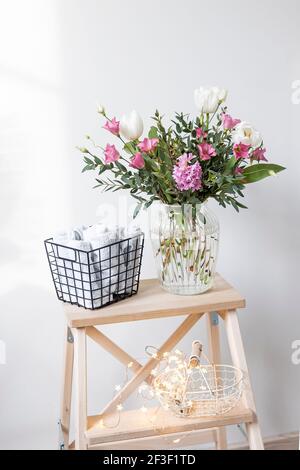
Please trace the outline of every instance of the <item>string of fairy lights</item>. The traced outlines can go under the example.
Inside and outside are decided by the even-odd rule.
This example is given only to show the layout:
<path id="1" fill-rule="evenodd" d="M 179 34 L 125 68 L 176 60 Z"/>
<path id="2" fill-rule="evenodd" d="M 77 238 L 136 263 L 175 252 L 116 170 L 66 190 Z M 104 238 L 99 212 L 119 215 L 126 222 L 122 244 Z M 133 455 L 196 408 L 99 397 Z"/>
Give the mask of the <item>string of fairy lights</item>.
<path id="1" fill-rule="evenodd" d="M 177 349 L 173 352 L 165 352 L 159 356 L 158 349 L 153 346 L 146 346 L 145 351 L 148 356 L 156 361 L 156 366 L 152 369 L 150 374 L 152 378 L 151 385 L 144 383 L 139 386 L 137 395 L 142 401 L 142 406 L 139 408 L 141 413 L 143 413 L 155 432 L 159 432 L 162 438 L 169 443 L 176 444 L 182 443 L 186 437 L 190 435 L 192 431 L 188 432 L 183 435 L 173 438 L 170 443 L 170 439 L 164 437 L 163 432 L 164 426 L 156 424 L 161 410 L 169 410 L 169 405 L 160 403 L 150 411 L 148 404 L 155 399 L 160 399 L 160 391 L 156 389 L 154 384 L 155 380 L 162 372 L 169 373 L 170 369 L 175 367 L 179 370 L 185 370 L 187 366 L 187 359 L 183 352 Z M 115 417 L 113 424 L 110 417 L 107 423 L 103 418 L 100 422 L 101 427 L 110 429 L 119 427 L 121 418 L 121 414 L 124 409 L 124 406 L 122 402 L 122 394 L 120 394 L 120 400 L 116 406 L 114 415 Z M 125 368 L 125 377 L 121 384 L 116 384 L 114 388 L 114 396 L 119 393 L 128 381 L 130 372 L 133 366 L 133 362 L 129 362 Z M 166 380 L 163 384 L 167 385 Z"/>
<path id="2" fill-rule="evenodd" d="M 153 431 L 159 434 L 169 445 L 182 443 L 193 431 L 186 432 L 178 437 L 176 435 L 172 438 L 164 435 L 165 426 L 161 424 L 168 421 L 163 419 L 158 419 L 162 410 L 184 417 L 191 416 L 197 416 L 197 400 L 190 399 L 196 391 L 201 397 L 201 415 L 212 415 L 212 403 L 217 406 L 219 401 L 222 405 L 214 409 L 221 414 L 232 408 L 239 398 L 242 390 L 243 375 L 241 371 L 231 366 L 218 366 L 211 364 L 205 354 L 201 352 L 208 365 L 200 365 L 200 360 L 196 367 L 190 367 L 190 359 L 181 350 L 177 349 L 175 351 L 159 353 L 158 349 L 153 346 L 147 346 L 145 350 L 146 354 L 157 363 L 150 372 L 151 379 L 150 384 L 144 382 L 138 387 L 137 397 L 142 403 L 139 409 L 147 422 L 153 426 Z M 128 381 L 130 372 L 134 366 L 134 362 L 129 362 L 125 368 L 125 375 L 122 383 L 115 385 L 113 399 L 118 394 L 119 398 L 114 413 L 105 419 L 101 419 L 99 425 L 103 428 L 111 429 L 119 426 L 124 406 L 122 400 L 122 390 Z M 217 367 L 222 367 L 231 373 L 232 378 L 228 386 L 222 382 L 218 386 Z M 149 402 L 158 400 L 158 405 L 149 408 Z"/>

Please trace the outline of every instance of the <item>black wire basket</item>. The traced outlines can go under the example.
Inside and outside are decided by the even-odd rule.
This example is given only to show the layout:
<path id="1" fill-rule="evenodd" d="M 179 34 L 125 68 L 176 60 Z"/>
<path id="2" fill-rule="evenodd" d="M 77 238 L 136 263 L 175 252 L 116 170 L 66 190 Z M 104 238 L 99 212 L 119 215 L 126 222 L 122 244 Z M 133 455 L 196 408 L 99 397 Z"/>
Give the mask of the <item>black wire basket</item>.
<path id="1" fill-rule="evenodd" d="M 55 243 L 52 237 L 44 241 L 53 281 L 58 299 L 73 304 L 89 309 L 97 309 L 130 297 L 138 292 L 140 274 L 144 243 L 144 235 L 142 232 L 135 236 L 125 239 L 88 251 L 61 244 Z"/>

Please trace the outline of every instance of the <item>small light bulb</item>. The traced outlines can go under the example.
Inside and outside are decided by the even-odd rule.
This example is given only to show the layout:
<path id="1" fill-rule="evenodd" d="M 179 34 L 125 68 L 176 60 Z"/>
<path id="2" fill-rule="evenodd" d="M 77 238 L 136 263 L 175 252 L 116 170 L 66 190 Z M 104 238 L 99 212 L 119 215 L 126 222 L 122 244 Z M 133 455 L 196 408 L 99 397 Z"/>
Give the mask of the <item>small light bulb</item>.
<path id="1" fill-rule="evenodd" d="M 164 352 L 163 355 L 163 357 L 168 357 L 169 356 L 169 352 Z"/>
<path id="2" fill-rule="evenodd" d="M 133 366 L 133 362 L 129 362 L 127 366 L 129 368 L 131 368 Z"/>
<path id="3" fill-rule="evenodd" d="M 170 356 L 169 361 L 170 362 L 175 362 L 179 359 L 175 356 Z"/>
<path id="4" fill-rule="evenodd" d="M 118 404 L 117 406 L 117 410 L 119 411 L 123 410 L 123 405 L 122 404 Z"/>
<path id="5" fill-rule="evenodd" d="M 140 386 L 139 389 L 139 393 L 141 393 L 147 389 L 147 386 L 144 384 Z"/>
<path id="6" fill-rule="evenodd" d="M 120 391 L 121 389 L 121 385 L 116 385 L 115 387 L 115 391 Z"/>
<path id="7" fill-rule="evenodd" d="M 175 439 L 173 441 L 174 445 L 175 444 L 179 443 L 181 439 L 179 438 Z"/>
<path id="8" fill-rule="evenodd" d="M 156 359 L 158 356 L 158 354 L 157 353 L 153 353 L 152 356 L 152 358 Z"/>
<path id="9" fill-rule="evenodd" d="M 158 370 L 154 369 L 151 371 L 151 375 L 156 376 L 157 375 L 157 371 Z"/>

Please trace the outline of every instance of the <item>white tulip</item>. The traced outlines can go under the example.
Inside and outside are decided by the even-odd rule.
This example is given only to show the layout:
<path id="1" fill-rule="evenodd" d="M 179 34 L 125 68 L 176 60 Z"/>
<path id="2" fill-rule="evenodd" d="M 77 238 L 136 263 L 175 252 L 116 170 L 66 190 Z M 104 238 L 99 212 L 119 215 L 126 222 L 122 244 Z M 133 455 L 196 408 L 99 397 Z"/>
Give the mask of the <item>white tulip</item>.
<path id="1" fill-rule="evenodd" d="M 244 121 L 240 123 L 236 126 L 235 130 L 232 135 L 233 142 L 239 144 L 237 143 L 242 143 L 248 145 L 249 145 L 253 148 L 255 148 L 259 147 L 262 143 L 262 136 L 259 131 L 258 131 L 250 124 Z"/>
<path id="2" fill-rule="evenodd" d="M 225 101 L 227 96 L 227 90 L 223 89 L 219 89 L 218 87 L 214 87 L 208 88 L 201 87 L 194 91 L 194 97 L 196 106 L 200 113 L 214 113 L 217 109 L 220 103 Z"/>
<path id="3" fill-rule="evenodd" d="M 97 110 L 97 111 L 99 114 L 103 114 L 105 113 L 105 109 L 103 105 L 99 104 Z"/>
<path id="4" fill-rule="evenodd" d="M 228 92 L 228 90 L 224 89 L 220 89 L 219 92 L 219 98 L 220 102 L 225 102 L 227 98 Z"/>
<path id="5" fill-rule="evenodd" d="M 134 110 L 128 115 L 123 115 L 120 121 L 120 132 L 122 136 L 128 140 L 135 140 L 139 138 L 142 134 L 143 132 L 143 121 L 139 114 Z"/>

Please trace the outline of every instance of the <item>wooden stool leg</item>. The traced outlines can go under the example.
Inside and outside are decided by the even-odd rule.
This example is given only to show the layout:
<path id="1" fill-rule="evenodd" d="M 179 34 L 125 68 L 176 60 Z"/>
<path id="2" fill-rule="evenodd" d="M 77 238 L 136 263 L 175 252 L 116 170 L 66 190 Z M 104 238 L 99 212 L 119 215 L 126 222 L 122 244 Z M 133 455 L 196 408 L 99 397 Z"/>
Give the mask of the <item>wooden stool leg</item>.
<path id="1" fill-rule="evenodd" d="M 85 434 L 87 427 L 87 380 L 86 357 L 86 333 L 85 328 L 74 328 L 74 355 L 75 353 L 74 362 L 75 375 L 76 397 L 76 402 L 75 409 L 76 413 L 75 424 L 75 450 L 84 450 L 87 448 Z"/>
<path id="2" fill-rule="evenodd" d="M 249 446 L 251 450 L 263 450 L 264 448 L 260 428 L 257 420 L 255 404 L 247 365 L 238 319 L 236 311 L 227 311 L 222 315 L 224 319 L 231 356 L 232 357 L 233 365 L 239 368 L 245 372 L 248 383 L 248 390 L 244 391 L 243 398 L 246 407 L 251 409 L 254 413 L 255 417 L 253 422 L 246 424 L 247 435 L 248 435 Z"/>
<path id="3" fill-rule="evenodd" d="M 220 343 L 219 322 L 219 317 L 218 313 L 214 312 L 209 312 L 207 315 L 207 331 L 208 335 L 209 357 L 211 362 L 217 364 L 221 363 Z M 226 427 L 221 427 L 216 429 L 214 433 L 215 437 L 216 449 L 221 450 L 227 449 L 227 444 Z"/>
<path id="4" fill-rule="evenodd" d="M 68 326 L 66 329 L 65 348 L 64 362 L 63 381 L 63 385 L 61 405 L 61 428 L 64 444 L 64 449 L 69 449 L 70 418 L 71 409 L 72 387 L 73 370 L 74 348 L 74 339 L 71 330 Z"/>

